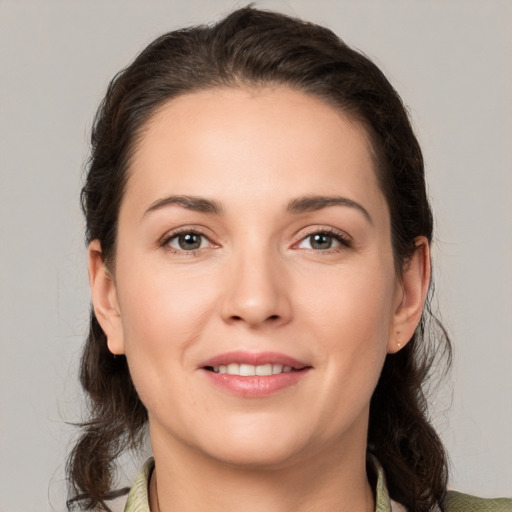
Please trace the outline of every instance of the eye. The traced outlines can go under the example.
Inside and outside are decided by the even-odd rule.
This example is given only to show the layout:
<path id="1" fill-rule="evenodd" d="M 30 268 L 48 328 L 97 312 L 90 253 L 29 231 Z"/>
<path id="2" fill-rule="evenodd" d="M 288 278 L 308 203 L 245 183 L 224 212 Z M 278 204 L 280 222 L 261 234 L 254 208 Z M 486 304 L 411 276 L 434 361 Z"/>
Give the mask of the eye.
<path id="1" fill-rule="evenodd" d="M 176 251 L 187 251 L 189 252 L 198 250 L 209 246 L 210 243 L 206 236 L 200 233 L 193 231 L 188 231 L 175 234 L 169 238 L 164 243 L 164 245 Z"/>
<path id="2" fill-rule="evenodd" d="M 319 231 L 311 234 L 302 239 L 298 244 L 296 248 L 305 249 L 309 249 L 317 251 L 325 251 L 331 249 L 335 249 L 341 246 L 349 247 L 351 242 L 341 235 L 341 234 L 323 231 Z"/>

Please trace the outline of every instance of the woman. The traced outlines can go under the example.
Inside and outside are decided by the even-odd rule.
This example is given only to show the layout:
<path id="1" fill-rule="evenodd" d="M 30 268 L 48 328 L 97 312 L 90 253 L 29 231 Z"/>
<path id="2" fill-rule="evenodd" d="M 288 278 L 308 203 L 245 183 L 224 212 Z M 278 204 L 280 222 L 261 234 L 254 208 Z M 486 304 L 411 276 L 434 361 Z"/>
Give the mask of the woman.
<path id="1" fill-rule="evenodd" d="M 425 190 L 422 155 L 398 95 L 371 61 L 346 46 L 330 30 L 280 15 L 245 8 L 210 27 L 197 27 L 161 36 L 112 81 L 97 116 L 92 137 L 92 154 L 82 198 L 86 221 L 93 307 L 89 337 L 83 354 L 81 381 L 91 400 L 91 417 L 69 459 L 68 470 L 73 496 L 68 505 L 108 511 L 107 501 L 121 493 L 111 490 L 115 460 L 125 449 L 138 447 L 148 424 L 154 459 L 145 464 L 128 498 L 126 511 L 215 510 L 397 510 L 424 511 L 461 506 L 467 498 L 473 506 L 510 507 L 506 502 L 484 502 L 446 492 L 447 466 L 444 448 L 428 421 L 423 386 L 435 357 L 451 351 L 443 329 L 428 313 L 432 217 Z"/>

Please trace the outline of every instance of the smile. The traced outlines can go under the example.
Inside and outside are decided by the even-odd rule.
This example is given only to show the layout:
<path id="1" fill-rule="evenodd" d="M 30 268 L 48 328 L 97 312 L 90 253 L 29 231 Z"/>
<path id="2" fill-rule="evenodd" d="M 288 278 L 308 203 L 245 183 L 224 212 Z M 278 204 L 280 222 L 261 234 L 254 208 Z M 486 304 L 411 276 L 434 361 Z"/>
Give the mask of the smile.
<path id="1" fill-rule="evenodd" d="M 207 368 L 216 373 L 234 375 L 249 377 L 252 376 L 267 376 L 290 372 L 293 370 L 291 366 L 279 364 L 268 364 L 258 365 L 232 363 L 225 365 L 221 365 Z"/>
<path id="2" fill-rule="evenodd" d="M 256 398 L 268 396 L 286 389 L 292 389 L 308 374 L 312 367 L 305 363 L 283 354 L 267 352 L 263 353 L 251 353 L 243 351 L 237 351 L 221 354 L 203 362 L 200 366 L 208 380 L 216 387 L 235 395 L 245 398 Z"/>

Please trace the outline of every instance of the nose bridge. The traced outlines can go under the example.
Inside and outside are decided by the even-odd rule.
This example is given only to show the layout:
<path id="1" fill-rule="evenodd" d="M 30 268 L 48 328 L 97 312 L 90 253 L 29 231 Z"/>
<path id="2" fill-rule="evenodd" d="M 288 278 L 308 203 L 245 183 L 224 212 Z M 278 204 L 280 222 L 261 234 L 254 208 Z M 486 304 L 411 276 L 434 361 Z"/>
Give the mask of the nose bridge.
<path id="1" fill-rule="evenodd" d="M 234 247 L 230 260 L 228 285 L 225 290 L 222 308 L 222 315 L 226 321 L 233 321 L 244 322 L 253 328 L 264 323 L 282 324 L 288 321 L 291 313 L 291 309 L 287 294 L 286 277 L 278 250 L 268 243 L 264 243 L 260 238 L 243 244 L 239 247 Z"/>

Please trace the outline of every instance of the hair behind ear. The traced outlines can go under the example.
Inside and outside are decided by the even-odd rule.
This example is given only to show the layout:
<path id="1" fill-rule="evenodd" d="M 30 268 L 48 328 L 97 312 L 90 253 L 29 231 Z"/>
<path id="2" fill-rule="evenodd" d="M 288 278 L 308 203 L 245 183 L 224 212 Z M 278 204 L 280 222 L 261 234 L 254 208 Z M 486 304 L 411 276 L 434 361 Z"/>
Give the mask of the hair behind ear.
<path id="1" fill-rule="evenodd" d="M 67 475 L 74 495 L 66 502 L 69 510 L 79 507 L 88 510 L 111 511 L 105 502 L 126 493 L 128 489 L 112 491 L 115 462 L 121 453 L 140 446 L 147 420 L 147 411 L 139 398 L 131 379 L 125 356 L 115 356 L 108 350 L 106 337 L 93 311 L 91 311 L 90 331 L 81 360 L 80 381 L 88 397 L 88 420 L 77 425 L 83 430 L 67 461 Z"/>

